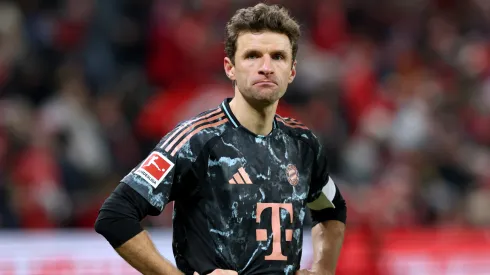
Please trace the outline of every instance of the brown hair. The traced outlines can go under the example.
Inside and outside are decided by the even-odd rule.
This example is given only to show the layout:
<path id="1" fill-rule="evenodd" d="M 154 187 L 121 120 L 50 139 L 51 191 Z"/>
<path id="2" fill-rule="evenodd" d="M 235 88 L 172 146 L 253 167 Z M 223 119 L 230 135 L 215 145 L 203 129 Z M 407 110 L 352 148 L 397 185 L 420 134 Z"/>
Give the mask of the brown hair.
<path id="1" fill-rule="evenodd" d="M 290 41 L 292 49 L 292 60 L 295 60 L 298 49 L 298 40 L 300 36 L 300 29 L 299 25 L 289 14 L 287 9 L 274 5 L 268 5 L 261 3 L 254 6 L 238 10 L 226 25 L 225 36 L 225 52 L 228 58 L 234 63 L 234 58 L 237 47 L 236 43 L 239 35 L 243 32 L 257 32 L 266 31 L 266 30 L 287 35 Z"/>

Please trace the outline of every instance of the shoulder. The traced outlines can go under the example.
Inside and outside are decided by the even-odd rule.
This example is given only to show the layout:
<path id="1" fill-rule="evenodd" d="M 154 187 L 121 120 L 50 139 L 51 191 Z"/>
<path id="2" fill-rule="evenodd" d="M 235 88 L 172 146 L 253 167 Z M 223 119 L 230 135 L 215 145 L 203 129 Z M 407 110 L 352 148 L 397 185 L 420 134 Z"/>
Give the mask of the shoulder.
<path id="1" fill-rule="evenodd" d="M 300 140 L 308 144 L 311 148 L 315 150 L 315 151 L 319 149 L 320 143 L 318 139 L 314 133 L 304 124 L 298 120 L 288 117 L 283 117 L 276 114 L 276 120 L 278 123 L 278 127 L 287 134 L 293 138 Z"/>
<path id="2" fill-rule="evenodd" d="M 228 120 L 221 108 L 210 109 L 200 113 L 197 115 L 181 122 L 171 131 L 166 136 L 162 138 L 158 145 L 159 149 L 165 151 L 172 156 L 179 154 L 189 155 L 190 153 L 197 154 L 205 145 L 212 138 L 221 136 L 226 129 Z"/>

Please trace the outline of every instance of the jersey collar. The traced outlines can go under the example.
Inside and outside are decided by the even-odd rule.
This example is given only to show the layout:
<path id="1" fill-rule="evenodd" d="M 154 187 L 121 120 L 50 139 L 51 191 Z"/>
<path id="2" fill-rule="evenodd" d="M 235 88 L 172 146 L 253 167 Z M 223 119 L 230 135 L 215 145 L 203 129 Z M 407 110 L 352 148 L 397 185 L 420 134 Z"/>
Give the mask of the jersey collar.
<path id="1" fill-rule="evenodd" d="M 233 98 L 226 98 L 221 104 L 220 106 L 223 111 L 233 126 L 236 128 L 240 127 L 241 125 L 240 123 L 231 110 L 229 103 L 232 99 Z M 274 116 L 273 125 L 273 130 L 277 128 L 276 116 Z"/>

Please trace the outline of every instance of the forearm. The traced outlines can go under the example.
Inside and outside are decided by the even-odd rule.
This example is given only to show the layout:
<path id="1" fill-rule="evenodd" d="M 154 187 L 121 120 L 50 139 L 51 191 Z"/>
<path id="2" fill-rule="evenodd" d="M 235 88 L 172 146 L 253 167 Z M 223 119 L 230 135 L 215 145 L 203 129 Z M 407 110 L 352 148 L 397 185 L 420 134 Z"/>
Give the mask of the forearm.
<path id="1" fill-rule="evenodd" d="M 337 263 L 343 242 L 345 230 L 345 224 L 339 221 L 333 220 L 320 223 L 313 227 L 312 232 L 312 237 L 314 253 L 314 262 L 311 270 L 316 274 L 329 275 L 335 274 Z"/>
<path id="2" fill-rule="evenodd" d="M 120 184 L 110 196 L 106 200 L 102 206 L 95 224 L 95 231 L 104 236 L 111 245 L 119 254 L 124 259 L 132 266 L 143 274 L 154 275 L 170 275 L 183 274 L 178 270 L 172 266 L 170 262 L 162 257 L 158 252 L 150 238 L 148 233 L 142 229 L 140 222 L 147 214 L 152 212 L 151 205 L 141 196 L 125 184 Z"/>
<path id="3" fill-rule="evenodd" d="M 116 249 L 120 256 L 132 266 L 144 275 L 178 275 L 183 274 L 166 259 L 160 255 L 146 231 L 143 231 Z"/>

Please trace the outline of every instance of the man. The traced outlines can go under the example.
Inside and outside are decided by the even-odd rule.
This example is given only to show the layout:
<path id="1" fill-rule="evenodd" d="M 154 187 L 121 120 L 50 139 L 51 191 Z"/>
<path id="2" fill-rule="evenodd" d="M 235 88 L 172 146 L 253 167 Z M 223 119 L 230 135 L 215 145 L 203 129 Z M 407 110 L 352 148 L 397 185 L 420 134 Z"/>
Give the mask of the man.
<path id="1" fill-rule="evenodd" d="M 208 111 L 180 124 L 163 138 L 146 159 L 128 174 L 103 205 L 96 223 L 96 231 L 103 235 L 124 259 L 143 274 L 310 274 L 323 275 L 334 274 L 345 228 L 346 208 L 343 198 L 327 172 L 327 159 L 317 139 L 304 125 L 293 119 L 283 118 L 275 114 L 278 102 L 296 75 L 296 56 L 300 32 L 298 24 L 290 18 L 286 10 L 278 7 L 259 4 L 253 7 L 239 10 L 226 26 L 226 56 L 224 60 L 225 72 L 234 85 L 235 94 L 233 99 L 226 99 L 218 108 Z M 159 255 L 148 235 L 138 223 L 147 215 L 158 215 L 172 200 L 174 204 L 174 234 L 173 247 L 177 268 Z M 314 263 L 311 270 L 299 270 L 301 256 L 303 225 L 307 207 L 314 223 L 312 231 L 314 254 Z"/>

